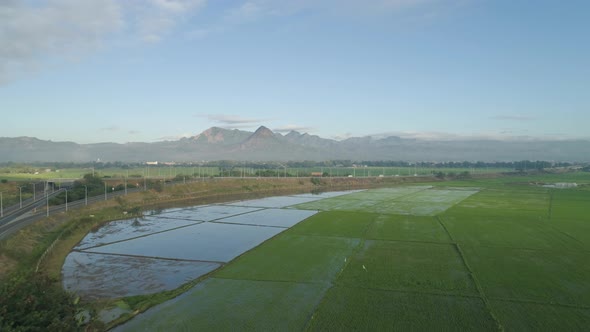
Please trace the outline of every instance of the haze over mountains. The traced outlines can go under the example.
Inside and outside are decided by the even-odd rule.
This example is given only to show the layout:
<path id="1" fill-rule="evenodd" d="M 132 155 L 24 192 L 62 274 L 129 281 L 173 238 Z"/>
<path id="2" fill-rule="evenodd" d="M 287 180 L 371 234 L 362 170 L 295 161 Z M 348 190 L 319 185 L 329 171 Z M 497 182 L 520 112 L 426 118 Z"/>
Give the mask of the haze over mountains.
<path id="1" fill-rule="evenodd" d="M 371 137 L 355 137 L 340 141 L 322 138 L 318 136 L 293 131 L 285 135 L 273 132 L 262 125 L 255 132 L 215 127 L 210 128 L 198 135 L 178 140 L 149 143 L 138 142 L 121 144 L 115 143 L 80 144 L 69 142 L 53 142 L 30 137 L 20 137 L 14 138 L 0 137 L 0 162 L 85 162 L 98 160 L 132 162 L 159 161 L 193 162 L 219 160 L 268 161 L 322 160 L 355 160 L 456 161 L 510 161 L 521 160 L 586 161 L 590 160 L 590 140 L 562 140 L 558 141 L 528 140 L 501 141 L 497 140 L 461 140 L 443 141 L 412 139 L 406 139 L 394 136 L 379 139 Z"/>

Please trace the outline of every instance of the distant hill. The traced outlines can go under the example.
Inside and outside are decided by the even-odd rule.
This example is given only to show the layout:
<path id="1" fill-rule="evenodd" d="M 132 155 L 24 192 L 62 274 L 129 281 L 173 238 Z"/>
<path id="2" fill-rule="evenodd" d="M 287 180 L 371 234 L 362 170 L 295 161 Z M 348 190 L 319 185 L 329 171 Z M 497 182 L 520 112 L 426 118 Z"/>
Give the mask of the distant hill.
<path id="1" fill-rule="evenodd" d="M 113 143 L 79 144 L 72 142 L 57 142 L 41 140 L 32 137 L 0 138 L 0 162 L 33 162 L 37 161 L 54 162 L 86 162 L 95 160 L 132 162 L 155 161 L 182 161 L 225 160 L 264 161 L 310 160 L 317 161 L 342 159 L 347 160 L 395 160 L 418 161 L 504 161 L 525 160 L 574 161 L 590 161 L 590 140 L 534 141 L 464 140 L 440 141 L 398 138 L 394 136 L 378 139 L 369 136 L 351 138 L 339 141 L 293 131 L 285 135 L 274 132 L 263 126 L 254 132 L 244 131 L 236 129 L 230 130 L 217 127 L 210 128 L 197 135 L 179 140 L 150 143 L 129 143 L 121 144 Z"/>

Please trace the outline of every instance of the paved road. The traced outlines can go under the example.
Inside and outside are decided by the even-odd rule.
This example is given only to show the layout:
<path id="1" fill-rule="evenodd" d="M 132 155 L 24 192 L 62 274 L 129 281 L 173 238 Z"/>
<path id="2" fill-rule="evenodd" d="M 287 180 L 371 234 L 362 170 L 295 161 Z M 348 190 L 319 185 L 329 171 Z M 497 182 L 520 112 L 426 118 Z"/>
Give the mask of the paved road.
<path id="1" fill-rule="evenodd" d="M 4 210 L 4 217 L 0 219 L 0 241 L 21 229 L 42 218 L 55 213 L 75 209 L 98 202 L 121 196 L 126 194 L 124 190 L 107 193 L 106 198 L 104 194 L 92 197 L 88 197 L 87 201 L 83 199 L 56 206 L 50 206 L 47 210 L 47 200 L 66 190 L 61 189 L 47 195 L 49 197 L 43 196 L 36 200 L 30 199 L 23 202 L 23 207 L 19 208 L 20 205 L 13 206 Z M 138 188 L 131 188 L 127 189 L 127 193 L 131 193 L 143 191 L 143 187 Z M 175 185 L 185 183 L 184 181 L 163 183 L 163 185 Z"/>
<path id="2" fill-rule="evenodd" d="M 42 195 L 36 200 L 30 199 L 23 202 L 23 206 L 21 209 L 19 204 L 15 210 L 14 207 L 4 210 L 4 217 L 0 221 L 0 240 L 27 225 L 20 220 L 32 211 L 40 211 L 42 210 L 46 212 L 46 209 L 41 208 L 47 206 L 47 200 L 61 193 L 63 189 Z"/>
<path id="3" fill-rule="evenodd" d="M 47 210 L 47 200 L 55 196 L 64 191 L 64 189 L 60 189 L 49 195 L 49 197 L 44 196 L 40 199 L 34 202 L 29 202 L 25 205 L 23 201 L 23 208 L 5 215 L 0 221 L 0 241 L 35 221 L 52 214 L 63 211 L 75 209 L 86 206 L 86 199 L 82 199 L 65 204 L 54 206 L 50 206 Z M 105 200 L 105 194 L 92 197 L 88 197 L 87 204 L 90 205 Z M 112 199 L 118 196 L 125 195 L 125 191 L 115 191 L 117 192 L 107 193 L 106 199 Z M 127 189 L 127 193 L 142 191 L 142 188 Z"/>

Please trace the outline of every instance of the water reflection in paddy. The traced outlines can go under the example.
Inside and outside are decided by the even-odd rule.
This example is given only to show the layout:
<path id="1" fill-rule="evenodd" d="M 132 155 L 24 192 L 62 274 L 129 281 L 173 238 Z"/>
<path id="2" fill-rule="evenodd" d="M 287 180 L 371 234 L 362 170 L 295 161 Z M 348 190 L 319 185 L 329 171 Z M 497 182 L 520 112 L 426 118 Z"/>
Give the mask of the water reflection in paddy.
<path id="1" fill-rule="evenodd" d="M 260 210 L 260 208 L 239 206 L 217 205 L 208 205 L 202 206 L 182 209 L 164 210 L 157 214 L 160 217 L 165 218 L 189 220 L 204 221 L 209 221 L 217 219 L 224 218 L 231 216 L 255 211 Z"/>
<path id="2" fill-rule="evenodd" d="M 133 257 L 114 255 L 97 254 L 82 252 L 72 252 L 67 257 L 62 271 L 65 289 L 76 293 L 82 296 L 92 298 L 110 298 L 137 295 L 173 289 L 180 285 L 218 268 L 220 264 L 208 262 L 198 262 L 155 259 L 144 257 Z"/>
<path id="3" fill-rule="evenodd" d="M 198 221 L 166 219 L 158 216 L 149 216 L 142 218 L 137 218 L 115 221 L 109 223 L 105 225 L 98 230 L 90 233 L 74 248 L 76 249 L 83 249 L 106 244 L 142 236 L 199 223 Z"/>
<path id="4" fill-rule="evenodd" d="M 130 240 L 92 248 L 85 250 L 89 252 L 132 255 L 164 258 L 207 261 L 226 262 L 261 243 L 267 239 L 285 230 L 285 228 L 267 227 L 226 224 L 205 222 L 188 227 L 168 231 Z"/>
<path id="5" fill-rule="evenodd" d="M 317 212 L 312 210 L 280 209 L 294 205 L 342 195 L 351 192 L 336 192 L 332 193 L 310 194 L 276 197 L 229 203 L 153 211 L 143 218 L 132 218 L 109 223 L 98 230 L 87 235 L 67 257 L 62 270 L 64 287 L 86 297 L 117 297 L 151 293 L 175 288 L 188 281 L 193 280 L 211 271 Z"/>

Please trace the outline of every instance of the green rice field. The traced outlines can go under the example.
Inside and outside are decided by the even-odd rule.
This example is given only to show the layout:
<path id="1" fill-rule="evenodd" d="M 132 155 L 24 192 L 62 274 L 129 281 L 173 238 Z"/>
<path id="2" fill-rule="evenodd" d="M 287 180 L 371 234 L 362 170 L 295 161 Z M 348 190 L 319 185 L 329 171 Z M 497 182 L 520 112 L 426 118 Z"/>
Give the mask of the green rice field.
<path id="1" fill-rule="evenodd" d="M 117 329 L 124 331 L 163 330 L 177 331 L 210 330 L 364 331 L 368 330 L 425 331 L 586 331 L 590 325 L 590 205 L 590 176 L 570 177 L 581 186 L 570 189 L 546 188 L 535 183 L 540 179 L 514 178 L 446 182 L 427 185 L 374 189 L 297 205 L 287 208 L 322 211 L 236 258 L 180 297 L 148 310 Z"/>

